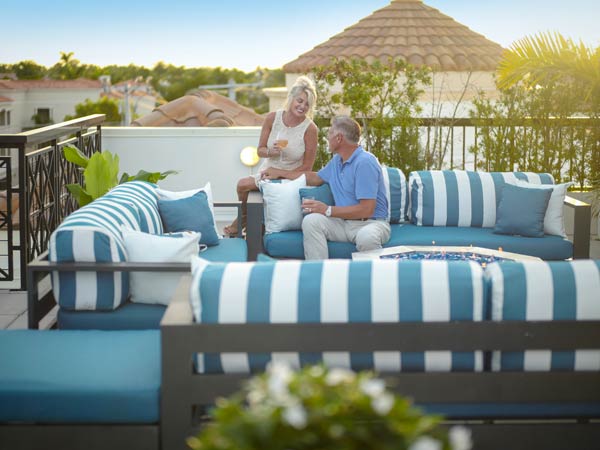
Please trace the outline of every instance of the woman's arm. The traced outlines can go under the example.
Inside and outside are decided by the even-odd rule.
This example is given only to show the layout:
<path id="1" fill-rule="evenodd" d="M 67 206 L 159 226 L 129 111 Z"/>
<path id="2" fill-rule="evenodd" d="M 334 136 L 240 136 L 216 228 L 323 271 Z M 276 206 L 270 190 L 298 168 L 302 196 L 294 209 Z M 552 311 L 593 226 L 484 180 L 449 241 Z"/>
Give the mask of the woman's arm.
<path id="1" fill-rule="evenodd" d="M 274 156 L 278 156 L 280 153 L 274 154 L 273 149 L 269 149 L 267 145 L 269 136 L 271 132 L 275 117 L 276 112 L 271 112 L 266 116 L 262 127 L 257 150 L 258 155 L 263 158 L 268 158 Z"/>

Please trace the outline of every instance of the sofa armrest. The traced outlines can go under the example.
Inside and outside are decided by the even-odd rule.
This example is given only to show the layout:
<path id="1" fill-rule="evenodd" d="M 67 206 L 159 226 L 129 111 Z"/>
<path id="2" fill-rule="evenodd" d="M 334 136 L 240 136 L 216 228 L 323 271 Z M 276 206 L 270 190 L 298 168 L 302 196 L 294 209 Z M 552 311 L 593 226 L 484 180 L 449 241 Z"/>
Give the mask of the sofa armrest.
<path id="1" fill-rule="evenodd" d="M 591 205 L 584 202 L 568 196 L 565 196 L 564 205 L 574 209 L 574 225 L 573 248 L 573 259 L 585 259 L 589 258 L 590 252 L 590 238 L 591 216 Z"/>
<path id="2" fill-rule="evenodd" d="M 190 263 L 138 263 L 130 262 L 108 263 L 80 262 L 53 262 L 48 260 L 48 252 L 46 251 L 30 262 L 27 266 L 28 329 L 40 329 L 40 324 L 57 304 L 52 291 L 50 281 L 51 271 L 90 272 L 175 272 L 190 273 Z M 56 325 L 52 322 L 45 326 L 51 328 Z"/>
<path id="3" fill-rule="evenodd" d="M 264 207 L 262 195 L 259 191 L 250 191 L 247 202 L 247 220 L 246 237 L 248 248 L 248 261 L 255 261 L 258 254 L 264 252 L 263 243 L 263 228 Z"/>

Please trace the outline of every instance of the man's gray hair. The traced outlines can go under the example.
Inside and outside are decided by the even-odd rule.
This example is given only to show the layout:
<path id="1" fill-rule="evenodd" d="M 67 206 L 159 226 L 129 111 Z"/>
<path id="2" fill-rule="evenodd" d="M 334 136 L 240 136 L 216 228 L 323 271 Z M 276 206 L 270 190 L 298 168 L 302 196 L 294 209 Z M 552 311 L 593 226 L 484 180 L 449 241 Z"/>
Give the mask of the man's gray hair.
<path id="1" fill-rule="evenodd" d="M 348 142 L 356 144 L 359 142 L 361 133 L 361 128 L 358 122 L 348 116 L 342 116 L 333 117 L 331 121 L 331 126 L 334 132 L 338 132 L 342 134 Z"/>
<path id="2" fill-rule="evenodd" d="M 317 98 L 316 89 L 314 83 L 308 77 L 304 76 L 300 76 L 293 85 L 290 89 L 284 108 L 287 111 L 293 100 L 297 97 L 303 93 L 306 93 L 308 102 L 308 110 L 306 115 L 310 118 L 313 118 L 314 111 L 316 104 Z"/>

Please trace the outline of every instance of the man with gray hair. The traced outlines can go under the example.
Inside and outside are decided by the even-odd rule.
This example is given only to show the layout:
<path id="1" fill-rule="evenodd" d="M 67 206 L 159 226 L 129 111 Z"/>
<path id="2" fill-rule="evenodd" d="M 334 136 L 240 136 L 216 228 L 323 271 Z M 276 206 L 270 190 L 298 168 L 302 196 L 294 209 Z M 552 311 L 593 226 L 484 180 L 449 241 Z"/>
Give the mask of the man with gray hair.
<path id="1" fill-rule="evenodd" d="M 391 231 L 387 218 L 388 204 L 381 166 L 375 156 L 365 151 L 359 144 L 361 131 L 359 123 L 347 116 L 337 116 L 332 119 L 327 138 L 329 151 L 334 155 L 330 162 L 318 172 L 298 172 L 296 176 L 306 175 L 307 184 L 317 186 L 325 183 L 329 183 L 336 206 L 329 206 L 317 200 L 305 200 L 302 206 L 307 213 L 302 223 L 305 259 L 328 259 L 327 241 L 346 242 L 353 242 L 359 251 L 365 251 L 381 248 L 383 244 L 389 240 Z"/>

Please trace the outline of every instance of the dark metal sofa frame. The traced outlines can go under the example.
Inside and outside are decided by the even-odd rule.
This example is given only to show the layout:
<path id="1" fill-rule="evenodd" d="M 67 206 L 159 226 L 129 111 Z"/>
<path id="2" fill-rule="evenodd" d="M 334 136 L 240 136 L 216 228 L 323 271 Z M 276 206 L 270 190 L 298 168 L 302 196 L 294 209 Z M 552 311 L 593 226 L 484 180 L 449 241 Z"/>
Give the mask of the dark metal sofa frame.
<path id="1" fill-rule="evenodd" d="M 567 196 L 563 203 L 574 211 L 573 259 L 589 259 L 590 251 L 591 205 L 582 201 Z M 247 239 L 249 256 L 250 261 L 256 260 L 257 255 L 264 252 L 263 241 L 263 216 L 264 218 L 262 196 L 260 192 L 250 192 L 248 199 Z"/>
<path id="2" fill-rule="evenodd" d="M 367 352 L 378 350 L 419 352 L 429 350 L 448 350 L 452 351 L 549 349 L 553 350 L 600 349 L 600 321 L 579 322 L 571 321 L 541 322 L 500 322 L 304 324 L 194 324 L 188 297 L 190 277 L 185 276 L 161 321 L 162 359 L 161 437 L 163 449 L 183 449 L 185 437 L 194 430 L 193 413 L 194 405 L 213 405 L 217 397 L 227 395 L 237 390 L 247 376 L 230 374 L 198 374 L 193 371 L 192 356 L 197 352 L 301 352 L 346 351 Z M 398 393 L 412 397 L 419 403 L 518 403 L 600 402 L 600 372 L 528 372 L 430 373 L 380 373 Z M 501 417 L 462 419 L 472 430 L 475 449 L 527 450 L 536 449 L 584 449 L 597 448 L 600 437 L 600 418 L 563 417 L 561 421 L 542 416 L 534 419 L 510 420 L 503 421 Z M 448 423 L 454 422 L 451 416 Z"/>

